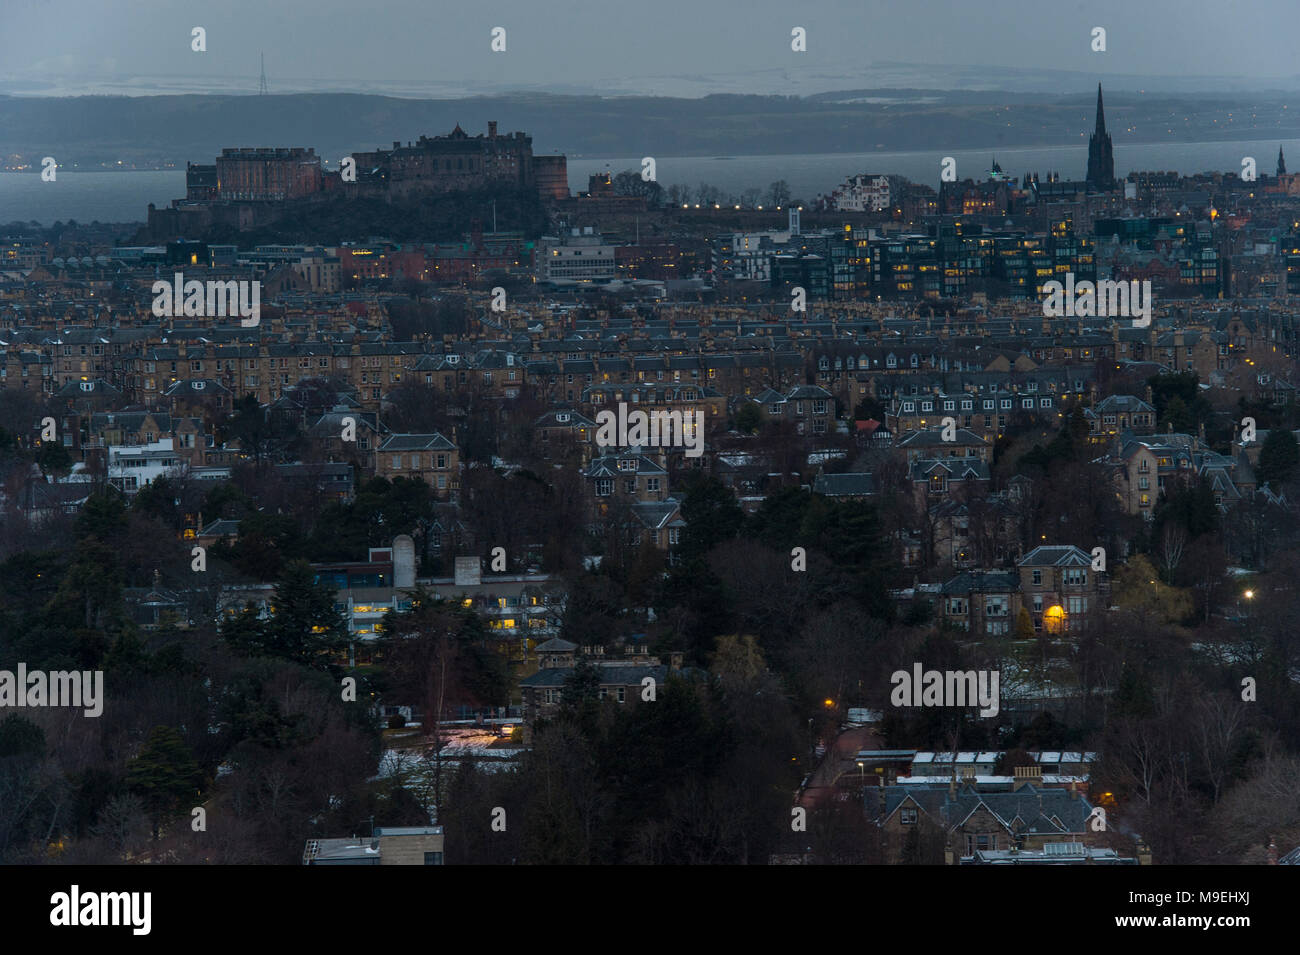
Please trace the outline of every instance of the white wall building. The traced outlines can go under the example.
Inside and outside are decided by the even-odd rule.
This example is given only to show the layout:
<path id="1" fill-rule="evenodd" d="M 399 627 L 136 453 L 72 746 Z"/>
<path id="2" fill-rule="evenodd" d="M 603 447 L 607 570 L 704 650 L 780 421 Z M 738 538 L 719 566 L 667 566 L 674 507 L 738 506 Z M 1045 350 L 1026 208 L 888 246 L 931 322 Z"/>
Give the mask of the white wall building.
<path id="1" fill-rule="evenodd" d="M 851 177 L 831 194 L 831 198 L 836 211 L 849 212 L 880 212 L 889 208 L 891 200 L 891 191 L 888 177 L 881 175 L 860 174 Z"/>
<path id="2" fill-rule="evenodd" d="M 108 450 L 108 481 L 127 494 L 133 494 L 142 487 L 151 483 L 158 477 L 181 469 L 182 461 L 177 455 L 173 447 L 173 439 L 169 437 L 148 444 L 127 446 L 111 445 Z"/>
<path id="3" fill-rule="evenodd" d="M 719 273 L 736 280 L 752 280 L 766 282 L 770 280 L 772 255 L 784 249 L 791 239 L 792 233 L 788 231 L 765 231 L 767 232 L 735 233 L 722 237 L 716 244 L 715 259 Z"/>
<path id="4" fill-rule="evenodd" d="M 537 266 L 538 278 L 543 281 L 576 282 L 607 282 L 616 278 L 615 247 L 606 243 L 600 235 L 588 227 L 584 230 L 573 229 L 570 234 L 554 237 L 541 238 Z"/>

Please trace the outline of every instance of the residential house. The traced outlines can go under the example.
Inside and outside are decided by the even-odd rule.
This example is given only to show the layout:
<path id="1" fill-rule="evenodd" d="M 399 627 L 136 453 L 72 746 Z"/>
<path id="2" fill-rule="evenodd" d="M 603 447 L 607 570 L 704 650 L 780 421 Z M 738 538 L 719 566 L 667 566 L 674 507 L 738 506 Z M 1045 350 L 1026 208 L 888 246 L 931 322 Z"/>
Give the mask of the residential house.
<path id="1" fill-rule="evenodd" d="M 962 572 L 945 583 L 941 591 L 939 611 L 941 619 L 954 628 L 969 633 L 975 637 L 1006 637 L 1014 634 L 1016 621 L 1020 608 L 1020 576 L 1012 571 L 975 571 Z"/>
<path id="2" fill-rule="evenodd" d="M 1084 417 L 1089 422 L 1089 440 L 1100 443 L 1109 443 L 1126 431 L 1136 435 L 1149 435 L 1154 431 L 1156 423 L 1156 411 L 1153 405 L 1132 395 L 1110 395 L 1091 408 L 1084 409 Z"/>
<path id="3" fill-rule="evenodd" d="M 593 446 L 597 425 L 593 420 L 574 410 L 566 408 L 557 408 L 542 415 L 533 423 L 534 447 L 541 457 L 548 460 L 564 460 L 576 454 L 581 462 L 585 464 Z"/>
<path id="4" fill-rule="evenodd" d="M 576 657 L 594 666 L 599 674 L 599 699 L 618 705 L 634 706 L 639 704 L 650 687 L 658 694 L 669 677 L 681 671 L 681 654 L 671 654 L 669 665 L 662 664 L 659 657 L 648 655 L 643 647 L 627 646 L 623 655 L 606 654 L 604 647 L 583 648 Z M 559 645 L 551 643 L 552 649 L 539 660 L 540 668 L 534 673 L 520 680 L 525 722 L 530 725 L 538 720 L 553 715 L 558 708 L 565 683 L 573 673 L 576 663 L 569 653 L 555 650 Z"/>
<path id="5" fill-rule="evenodd" d="M 928 831 L 943 840 L 943 858 L 949 865 L 978 851 L 1009 849 L 1038 851 L 1049 845 L 1065 843 L 1097 844 L 1099 836 L 1088 824 L 1094 808 L 1079 791 L 1026 784 L 1013 791 L 982 792 L 970 784 L 959 785 L 955 779 L 944 789 L 898 785 L 865 789 L 864 794 L 868 814 L 877 820 L 892 856 L 899 858 L 915 832 Z"/>
<path id="6" fill-rule="evenodd" d="M 824 388 L 816 385 L 799 385 L 784 394 L 766 389 L 753 398 L 768 419 L 793 421 L 799 434 L 820 435 L 834 431 L 836 406 L 834 396 Z"/>
<path id="7" fill-rule="evenodd" d="M 440 433 L 425 434 L 390 434 L 383 438 L 375 457 L 376 464 L 375 475 L 391 479 L 402 477 L 425 481 L 443 496 L 458 489 L 460 471 L 459 452 L 455 445 Z"/>
<path id="8" fill-rule="evenodd" d="M 599 512 L 604 513 L 608 500 L 621 499 L 645 503 L 665 501 L 669 496 L 668 473 L 662 461 L 650 456 L 639 447 L 632 447 L 594 458 L 583 472 Z"/>
<path id="9" fill-rule="evenodd" d="M 1036 631 L 1057 634 L 1084 630 L 1106 610 L 1109 604 L 1109 582 L 1105 572 L 1093 569 L 1092 554 L 1074 545 L 1044 545 L 1035 548 L 1018 561 L 1021 603 L 1029 612 Z"/>

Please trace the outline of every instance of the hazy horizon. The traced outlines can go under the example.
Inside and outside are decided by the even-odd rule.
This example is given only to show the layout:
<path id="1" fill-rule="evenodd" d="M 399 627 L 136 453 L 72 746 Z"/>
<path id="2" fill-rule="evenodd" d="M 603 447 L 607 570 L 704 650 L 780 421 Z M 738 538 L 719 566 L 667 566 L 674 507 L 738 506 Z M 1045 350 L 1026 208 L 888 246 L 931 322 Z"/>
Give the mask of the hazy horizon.
<path id="1" fill-rule="evenodd" d="M 1137 5 L 1119 0 L 1101 0 L 1053 11 L 1049 23 L 1039 2 L 1000 0 L 974 5 L 948 0 L 917 0 L 904 6 L 813 0 L 794 9 L 776 0 L 752 0 L 742 21 L 724 6 L 661 0 L 648 10 L 579 0 L 543 8 L 523 0 L 500 0 L 491 7 L 440 9 L 421 0 L 391 0 L 379 15 L 352 0 L 288 0 L 278 4 L 233 0 L 223 5 L 153 0 L 7 0 L 0 50 L 0 95 L 152 95 L 168 93 L 257 93 L 262 52 L 271 92 L 366 92 L 418 98 L 443 98 L 512 91 L 623 95 L 703 96 L 710 93 L 807 94 L 859 88 L 907 88 L 1080 93 L 1100 81 L 1110 89 L 1170 92 L 1300 90 L 1291 37 L 1300 30 L 1300 5 L 1281 0 L 1244 0 L 1227 7 L 1209 0 L 1163 0 Z M 797 25 L 807 30 L 807 52 L 790 50 L 790 30 Z M 1107 29 L 1107 52 L 1092 52 L 1090 36 L 1095 25 Z M 490 32 L 497 25 L 506 29 L 506 52 L 492 53 Z M 191 51 L 191 29 L 206 30 L 206 52 Z"/>

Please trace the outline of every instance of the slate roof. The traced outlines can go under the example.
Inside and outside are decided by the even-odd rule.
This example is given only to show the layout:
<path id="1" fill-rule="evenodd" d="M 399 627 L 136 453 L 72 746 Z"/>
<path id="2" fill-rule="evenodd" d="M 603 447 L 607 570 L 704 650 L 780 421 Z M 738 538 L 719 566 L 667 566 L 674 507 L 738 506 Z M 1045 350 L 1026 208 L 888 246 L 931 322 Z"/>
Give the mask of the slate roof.
<path id="1" fill-rule="evenodd" d="M 658 475 L 667 474 L 666 470 L 651 458 L 642 453 L 640 448 L 634 447 L 625 450 L 621 453 L 611 454 L 592 459 L 584 475 L 590 478 L 602 478 L 624 476 L 632 474 L 643 475 L 643 474 Z M 636 464 L 636 471 L 620 470 L 617 465 L 623 460 L 634 460 Z"/>
<path id="2" fill-rule="evenodd" d="M 1074 545 L 1043 545 L 1035 548 L 1017 562 L 1017 566 L 1055 566 L 1060 567 L 1091 566 L 1092 558 L 1089 553 Z"/>
<path id="3" fill-rule="evenodd" d="M 927 448 L 959 446 L 987 446 L 988 442 L 983 438 L 964 428 L 960 428 L 956 430 L 954 441 L 944 441 L 942 437 L 942 429 L 931 429 L 916 431 L 909 434 L 898 440 L 897 446 L 904 449 Z"/>
<path id="4" fill-rule="evenodd" d="M 946 595 L 955 595 L 977 593 L 1007 593 L 1019 591 L 1020 586 L 1019 576 L 1013 572 L 1004 572 L 1000 571 L 982 572 L 963 572 L 942 585 L 941 592 Z"/>
<path id="5" fill-rule="evenodd" d="M 125 431 L 137 431 L 142 429 L 147 418 L 152 418 L 161 432 L 171 432 L 173 421 L 172 417 L 168 412 L 148 411 L 125 411 L 121 412 L 98 413 L 91 416 L 91 431 L 97 432 L 107 428 L 119 428 Z"/>
<path id="6" fill-rule="evenodd" d="M 793 388 L 786 396 L 786 401 L 797 400 L 829 400 L 833 398 L 830 392 L 820 386 L 810 385 L 804 385 Z"/>
<path id="7" fill-rule="evenodd" d="M 200 530 L 199 535 L 205 537 L 212 536 L 221 537 L 238 535 L 240 524 L 240 520 L 228 519 L 219 519 L 212 522 L 206 527 Z"/>
<path id="8" fill-rule="evenodd" d="M 309 429 L 309 433 L 318 437 L 334 437 L 342 434 L 344 418 L 353 418 L 358 428 L 378 432 L 377 415 L 372 412 L 359 411 L 337 405 L 335 409 L 321 416 L 313 426 Z"/>
<path id="9" fill-rule="evenodd" d="M 647 529 L 657 530 L 667 527 L 683 527 L 687 524 L 679 515 L 679 502 L 672 497 L 660 502 L 636 502 L 631 505 L 631 510 L 634 515 Z"/>
<path id="10" fill-rule="evenodd" d="M 534 648 L 536 652 L 566 652 L 576 650 L 578 645 L 558 637 L 553 637 Z"/>
<path id="11" fill-rule="evenodd" d="M 578 411 L 567 408 L 557 408 L 543 414 L 535 421 L 533 426 L 537 428 L 568 427 L 581 427 L 596 428 L 596 423 Z M 557 415 L 568 415 L 568 420 L 560 421 Z"/>
<path id="12" fill-rule="evenodd" d="M 62 398 L 75 398 L 91 396 L 113 399 L 121 396 L 122 391 L 102 378 L 97 378 L 89 381 L 71 380 L 66 383 L 56 392 L 56 396 Z"/>
<path id="13" fill-rule="evenodd" d="M 875 493 L 873 475 L 869 472 L 855 472 L 857 473 L 821 474 L 814 479 L 813 492 L 829 497 L 865 496 Z"/>
<path id="14" fill-rule="evenodd" d="M 987 463 L 977 458 L 960 458 L 919 459 L 911 463 L 910 472 L 911 480 L 915 482 L 928 480 L 931 475 L 939 471 L 946 471 L 948 481 L 959 481 L 969 479 L 985 481 L 990 480 L 990 470 Z"/>
<path id="15" fill-rule="evenodd" d="M 453 451 L 457 448 L 452 442 L 439 433 L 427 434 L 391 434 L 382 443 L 378 449 L 380 453 L 408 451 Z"/>
<path id="16" fill-rule="evenodd" d="M 885 802 L 881 816 L 882 822 L 904 806 L 914 806 L 950 830 L 961 826 L 980 809 L 988 810 L 1008 832 L 1047 835 L 1081 834 L 1087 831 L 1088 820 L 1093 808 L 1084 797 L 1061 788 L 1043 788 L 1027 784 L 1015 792 L 980 792 L 970 785 L 964 786 L 951 796 L 947 788 L 925 789 L 902 786 L 885 786 Z M 869 789 L 865 798 L 869 800 L 879 797 Z"/>
<path id="17" fill-rule="evenodd" d="M 1144 400 L 1131 395 L 1111 395 L 1097 403 L 1093 411 L 1098 414 L 1117 414 L 1124 413 L 1128 414 L 1145 412 L 1155 414 L 1155 408 Z"/>
<path id="18" fill-rule="evenodd" d="M 171 383 L 163 393 L 164 397 L 191 396 L 197 398 L 217 396 L 223 393 L 230 394 L 230 390 L 220 382 L 213 379 L 183 379 Z"/>

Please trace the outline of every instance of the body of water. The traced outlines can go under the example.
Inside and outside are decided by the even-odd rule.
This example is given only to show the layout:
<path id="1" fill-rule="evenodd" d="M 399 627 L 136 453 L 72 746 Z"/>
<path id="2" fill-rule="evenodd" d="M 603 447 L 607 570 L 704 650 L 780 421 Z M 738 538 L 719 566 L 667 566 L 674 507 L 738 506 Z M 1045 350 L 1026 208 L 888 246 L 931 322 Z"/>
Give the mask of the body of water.
<path id="1" fill-rule="evenodd" d="M 693 188 L 704 182 L 737 196 L 751 187 L 765 192 L 773 180 L 786 179 L 795 198 L 811 201 L 816 195 L 829 192 L 852 174 L 899 174 L 915 182 L 938 186 L 940 163 L 945 154 L 956 159 L 958 178 L 985 179 L 995 156 L 1004 173 L 1019 178 L 1026 172 L 1056 172 L 1068 180 L 1084 177 L 1087 156 L 1086 139 L 1076 148 L 1027 147 L 981 150 L 890 152 L 770 156 L 702 157 L 656 157 L 657 180 L 666 187 L 678 183 Z M 150 202 L 162 208 L 185 193 L 184 170 L 120 172 L 59 172 L 56 182 L 44 182 L 37 173 L 0 174 L 0 223 L 35 220 L 45 225 L 58 221 L 143 222 Z M 1189 174 L 1211 171 L 1240 171 L 1243 156 L 1254 156 L 1259 174 L 1273 174 L 1279 144 L 1291 157 L 1291 165 L 1300 170 L 1300 140 L 1129 145 L 1114 147 L 1116 172 L 1121 177 L 1134 170 L 1168 170 Z M 614 158 L 568 158 L 570 190 L 585 191 L 591 174 L 641 169 L 641 156 Z"/>

